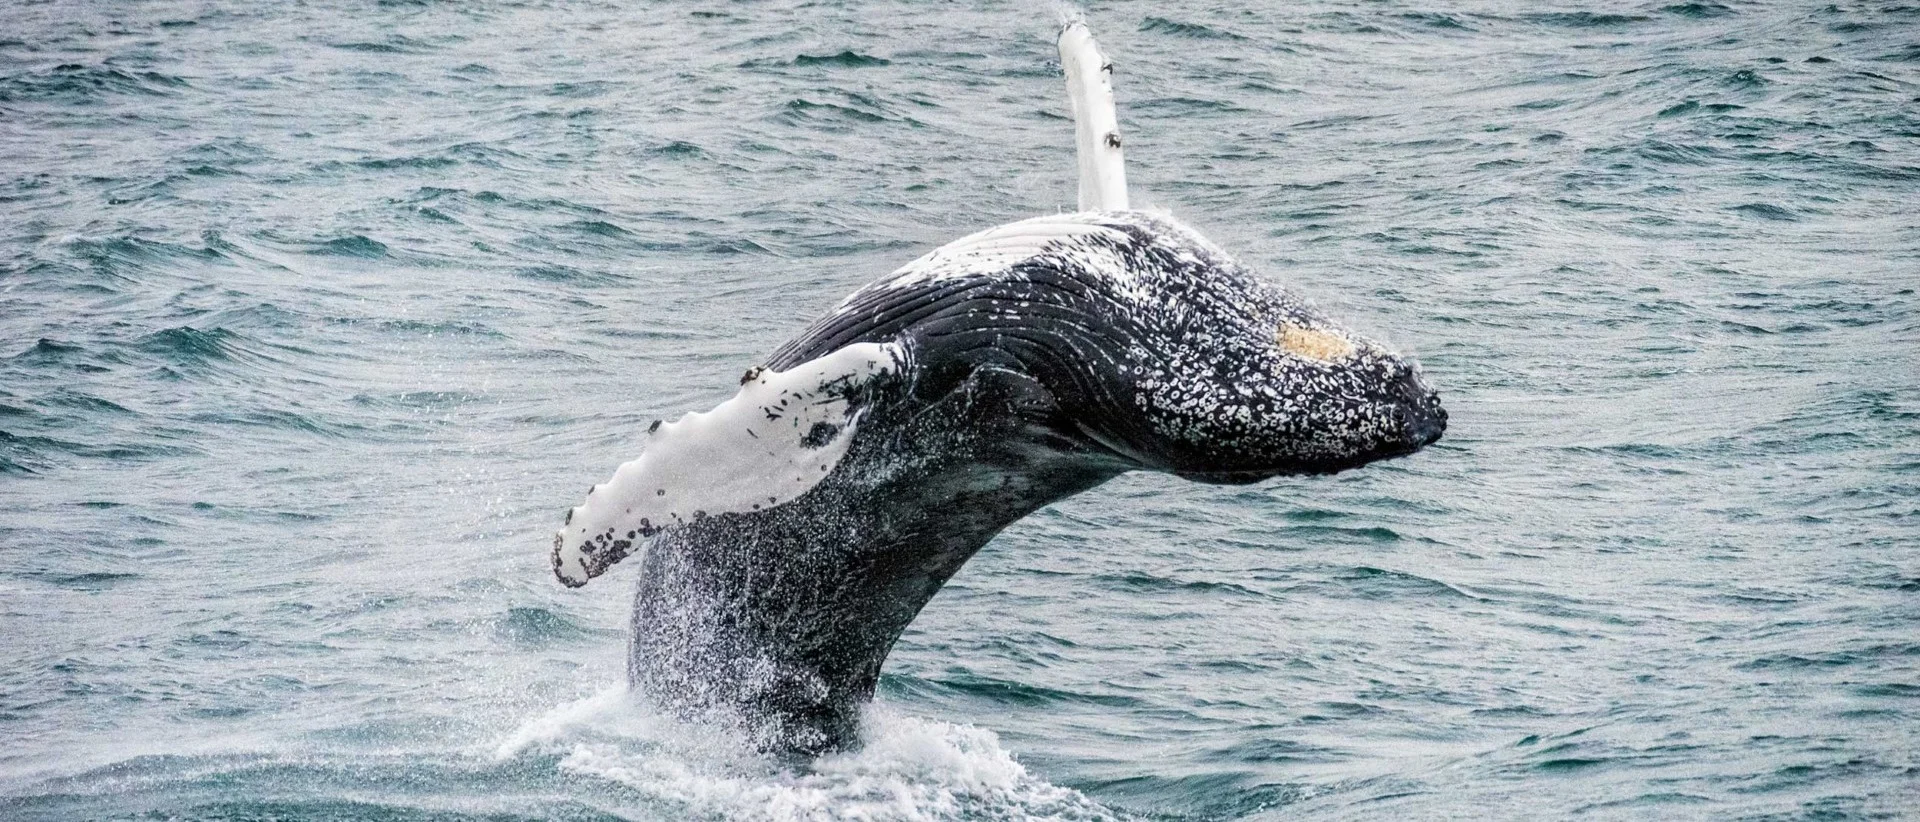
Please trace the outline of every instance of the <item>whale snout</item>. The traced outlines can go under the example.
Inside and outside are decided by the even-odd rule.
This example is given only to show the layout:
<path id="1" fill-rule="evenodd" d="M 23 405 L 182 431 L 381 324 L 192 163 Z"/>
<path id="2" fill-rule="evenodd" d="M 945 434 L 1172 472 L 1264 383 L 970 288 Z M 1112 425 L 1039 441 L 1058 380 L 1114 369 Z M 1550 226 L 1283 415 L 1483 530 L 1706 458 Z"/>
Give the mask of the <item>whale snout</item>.
<path id="1" fill-rule="evenodd" d="M 1448 414 L 1441 402 L 1438 392 L 1432 389 L 1415 369 L 1409 369 L 1398 383 L 1399 400 L 1397 404 L 1404 439 L 1408 452 L 1430 445 L 1441 438 L 1447 428 Z"/>

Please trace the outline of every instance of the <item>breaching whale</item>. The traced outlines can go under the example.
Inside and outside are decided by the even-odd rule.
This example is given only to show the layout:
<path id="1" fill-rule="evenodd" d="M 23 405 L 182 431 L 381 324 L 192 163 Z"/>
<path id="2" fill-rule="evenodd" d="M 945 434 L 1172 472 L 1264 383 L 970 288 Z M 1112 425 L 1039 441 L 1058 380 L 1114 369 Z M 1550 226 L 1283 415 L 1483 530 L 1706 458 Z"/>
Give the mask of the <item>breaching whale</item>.
<path id="1" fill-rule="evenodd" d="M 1349 330 L 1291 292 L 1256 276 L 1224 251 L 1170 216 L 1129 209 L 1107 64 L 1083 24 L 1072 23 L 1059 40 L 1077 127 L 1081 211 L 996 226 L 942 246 L 856 292 L 743 375 L 739 394 L 712 410 L 653 425 L 641 453 L 569 512 L 552 545 L 552 568 L 562 583 L 579 587 L 625 558 L 639 565 L 628 672 L 633 686 L 655 705 L 679 714 L 741 721 L 768 749 L 807 755 L 847 745 L 894 641 L 947 580 L 1000 530 L 1041 507 L 1133 470 L 1159 471 L 1207 483 L 1247 483 L 1281 475 L 1326 474 L 1413 452 L 1441 437 L 1447 415 L 1413 361 Z"/>

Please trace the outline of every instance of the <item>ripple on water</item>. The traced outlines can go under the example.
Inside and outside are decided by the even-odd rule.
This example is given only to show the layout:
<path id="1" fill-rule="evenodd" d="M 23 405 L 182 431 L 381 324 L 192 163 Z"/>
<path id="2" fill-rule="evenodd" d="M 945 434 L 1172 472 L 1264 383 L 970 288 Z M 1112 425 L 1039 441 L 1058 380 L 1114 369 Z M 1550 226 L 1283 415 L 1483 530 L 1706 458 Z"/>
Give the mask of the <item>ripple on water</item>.
<path id="1" fill-rule="evenodd" d="M 115 95 L 175 96 L 191 85 L 182 77 L 151 71 L 126 71 L 107 66 L 64 63 L 50 69 L 21 72 L 0 78 L 0 103 L 76 104 L 81 105 L 105 103 Z"/>

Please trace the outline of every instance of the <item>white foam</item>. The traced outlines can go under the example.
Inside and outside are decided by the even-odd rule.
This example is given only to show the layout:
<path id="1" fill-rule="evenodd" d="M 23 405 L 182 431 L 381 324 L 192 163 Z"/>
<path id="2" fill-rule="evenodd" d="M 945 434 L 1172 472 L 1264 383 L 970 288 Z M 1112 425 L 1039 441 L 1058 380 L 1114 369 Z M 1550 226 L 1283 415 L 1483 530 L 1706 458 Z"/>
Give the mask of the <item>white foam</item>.
<path id="1" fill-rule="evenodd" d="M 644 713 L 624 709 L 630 704 L 630 689 L 622 686 L 607 689 L 580 700 L 562 705 L 523 723 L 494 749 L 495 760 L 511 759 L 531 747 L 553 743 L 587 727 L 602 725 L 610 719 L 649 719 Z"/>
<path id="2" fill-rule="evenodd" d="M 1039 780 L 1002 748 L 993 732 L 968 726 L 903 716 L 882 707 L 869 706 L 863 720 L 863 745 L 858 750 L 824 757 L 800 770 L 753 752 L 745 735 L 721 726 L 697 726 L 652 714 L 624 688 L 615 688 L 555 709 L 527 722 L 499 745 L 495 755 L 503 759 L 529 754 L 557 757 L 556 767 L 567 774 L 640 794 L 650 804 L 665 804 L 682 817 L 787 822 L 802 820 L 859 820 L 911 822 L 988 818 L 1030 820 L 1113 820 L 1116 816 L 1080 793 Z"/>
<path id="3" fill-rule="evenodd" d="M 900 372 L 906 365 L 905 349 L 896 344 L 859 343 L 782 372 L 764 371 L 747 381 L 736 396 L 706 413 L 689 413 L 675 422 L 657 425 L 641 456 L 619 467 L 610 481 L 592 488 L 585 503 L 573 509 L 556 537 L 552 557 L 555 574 L 569 586 L 580 586 L 644 544 L 655 533 L 706 516 L 764 510 L 789 502 L 814 487 L 844 455 L 862 413 L 849 402 L 849 391 L 883 374 Z"/>

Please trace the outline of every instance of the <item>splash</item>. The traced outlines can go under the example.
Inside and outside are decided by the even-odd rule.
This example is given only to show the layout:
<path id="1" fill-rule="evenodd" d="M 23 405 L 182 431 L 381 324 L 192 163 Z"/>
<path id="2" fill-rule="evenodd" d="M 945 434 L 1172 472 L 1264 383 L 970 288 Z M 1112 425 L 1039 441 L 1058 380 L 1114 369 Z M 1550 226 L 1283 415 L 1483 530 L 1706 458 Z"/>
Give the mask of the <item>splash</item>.
<path id="1" fill-rule="evenodd" d="M 980 728 L 902 715 L 881 704 L 867 706 L 860 748 L 797 766 L 758 752 L 745 732 L 709 724 L 692 725 L 652 712 L 628 688 L 615 687 L 549 711 L 524 723 L 498 745 L 496 759 L 548 757 L 561 774 L 641 796 L 647 804 L 667 807 L 674 817 L 780 821 L 839 819 L 911 822 L 966 819 L 1113 820 L 1120 818 L 1082 794 L 1034 776 L 1001 746 L 995 733 Z"/>

